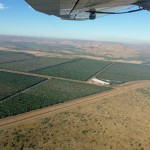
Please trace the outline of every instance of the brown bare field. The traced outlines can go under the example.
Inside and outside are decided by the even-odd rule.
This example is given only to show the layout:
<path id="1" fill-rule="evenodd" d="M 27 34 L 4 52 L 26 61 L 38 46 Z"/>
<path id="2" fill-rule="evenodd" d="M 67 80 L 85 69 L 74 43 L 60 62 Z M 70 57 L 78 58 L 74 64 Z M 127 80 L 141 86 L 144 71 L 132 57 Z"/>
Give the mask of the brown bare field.
<path id="1" fill-rule="evenodd" d="M 5 48 L 3 49 L 0 48 L 0 50 L 4 51 L 5 49 L 5 51 L 16 52 L 21 52 L 29 54 L 32 54 L 33 56 L 40 57 L 56 57 L 60 58 L 58 57 L 65 58 L 67 57 L 68 58 L 72 58 L 74 57 L 69 57 L 59 54 L 55 53 L 51 53 L 39 51 L 31 50 L 17 50 Z"/>
<path id="2" fill-rule="evenodd" d="M 44 44 L 48 46 L 55 45 L 55 46 L 60 45 L 60 46 L 65 49 L 62 50 L 58 47 L 59 48 L 55 51 L 45 51 L 41 48 L 42 49 L 32 48 L 30 46 L 26 49 L 21 49 L 19 46 L 19 51 L 16 45 L 16 50 L 14 46 L 10 46 L 8 45 L 5 50 L 9 51 L 22 52 L 23 52 L 35 55 L 33 56 L 53 57 L 67 57 L 71 58 L 80 57 L 89 58 L 93 59 L 110 61 L 121 62 L 131 63 L 140 64 L 148 61 L 149 59 L 150 53 L 149 49 L 150 45 L 141 44 L 137 44 L 117 43 L 110 42 L 94 41 L 73 40 L 61 39 L 45 39 L 26 37 L 0 36 L 0 42 L 4 42 L 9 41 L 16 43 L 14 42 L 32 42 L 36 45 L 37 44 Z M 68 50 L 64 48 L 67 45 L 73 47 Z M 3 48 L 1 45 L 0 50 L 4 50 L 4 46 Z"/>
<path id="3" fill-rule="evenodd" d="M 4 122 L 9 124 L 0 127 L 0 150 L 17 149 L 24 149 L 28 150 L 33 149 L 40 150 L 38 149 L 47 150 L 92 150 L 110 150 L 108 149 L 117 150 L 149 150 L 150 148 L 150 81 L 141 81 L 137 82 L 132 82 L 121 85 L 111 91 L 84 98 L 67 103 L 58 105 L 53 107 L 50 107 L 39 110 L 25 114 L 0 120 L 1 126 L 3 121 Z M 13 124 L 9 123 L 14 119 L 23 117 L 31 117 L 19 121 Z"/>
<path id="4" fill-rule="evenodd" d="M 132 56 L 131 53 L 127 53 L 127 52 L 125 53 L 116 51 L 116 50 L 109 51 L 109 54 L 107 51 L 101 50 L 96 50 L 98 51 L 92 50 L 86 50 L 84 51 L 92 54 L 90 55 L 94 54 L 96 56 L 81 55 L 77 55 L 71 54 L 73 55 L 67 55 L 69 53 L 66 53 L 66 55 L 59 54 L 57 53 L 44 52 L 40 51 L 30 50 L 17 50 L 5 48 L 0 49 L 1 50 L 16 52 L 21 52 L 29 54 L 32 54 L 33 56 L 40 57 L 52 57 L 69 58 L 87 58 L 91 59 L 100 60 L 109 61 L 105 58 L 97 55 L 112 55 L 113 58 L 117 57 L 117 59 L 112 60 L 110 61 L 117 62 L 122 62 L 126 63 L 141 64 L 142 62 L 143 61 L 135 60 L 122 60 L 125 58 L 133 57 L 133 54 Z M 119 59 L 118 60 L 118 57 L 123 57 Z M 120 53 L 121 53 L 122 56 L 119 56 Z M 135 57 L 136 60 L 136 56 L 134 56 Z"/>
<path id="5" fill-rule="evenodd" d="M 8 50 L 8 48 L 2 47 L 0 47 L 0 50 Z"/>

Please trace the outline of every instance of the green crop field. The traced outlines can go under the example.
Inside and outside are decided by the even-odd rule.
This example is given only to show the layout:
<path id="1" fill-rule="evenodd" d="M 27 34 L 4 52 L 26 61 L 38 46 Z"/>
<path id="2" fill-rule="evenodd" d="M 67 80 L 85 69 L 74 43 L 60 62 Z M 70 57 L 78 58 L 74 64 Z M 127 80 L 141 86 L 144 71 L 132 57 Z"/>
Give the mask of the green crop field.
<path id="1" fill-rule="evenodd" d="M 73 82 L 62 80 L 51 79 L 42 83 L 37 86 L 30 89 L 13 97 L 9 98 L 6 100 L 1 102 L 0 105 L 0 116 L 1 118 L 26 112 L 36 109 L 37 109 L 51 105 L 52 105 L 68 101 L 74 99 L 82 97 L 101 92 L 111 89 L 108 87 L 102 87 L 94 85 L 87 84 L 81 83 Z"/>
<path id="2" fill-rule="evenodd" d="M 2 69 L 6 69 L 19 71 L 23 71 L 28 72 L 30 71 L 39 69 L 44 68 L 46 67 L 55 65 L 63 63 L 69 61 L 71 61 L 71 59 L 63 58 L 54 58 L 46 57 L 42 57 L 40 58 L 28 60 L 17 62 L 8 63 L 4 64 L 0 64 L 0 68 Z"/>
<path id="3" fill-rule="evenodd" d="M 70 62 L 70 63 L 63 64 L 61 65 L 48 68 L 41 69 L 41 70 L 34 71 L 32 72 L 37 73 L 45 75 L 60 77 L 66 78 L 80 80 L 84 80 L 82 81 L 88 80 L 91 76 L 95 75 L 98 72 L 103 69 L 111 63 L 111 62 L 100 61 L 96 60 L 86 59 L 81 59 L 79 60 Z"/>
<path id="4" fill-rule="evenodd" d="M 31 59 L 35 58 L 33 55 L 19 52 L 14 52 L 4 51 L 0 51 L 0 64 L 6 63 L 9 62 L 13 62 L 23 60 Z"/>
<path id="5" fill-rule="evenodd" d="M 150 66 L 146 65 L 135 64 L 121 63 L 116 63 L 114 64 L 109 68 L 102 72 L 98 75 L 97 76 L 98 79 L 101 79 L 110 80 L 124 82 L 130 81 L 141 80 L 150 80 Z"/>
<path id="6" fill-rule="evenodd" d="M 18 92 L 23 90 L 36 84 L 40 82 L 45 80 L 45 78 L 36 77 L 23 75 L 13 73 L 9 73 L 0 71 L 0 101 L 1 101 L 6 98 Z"/>

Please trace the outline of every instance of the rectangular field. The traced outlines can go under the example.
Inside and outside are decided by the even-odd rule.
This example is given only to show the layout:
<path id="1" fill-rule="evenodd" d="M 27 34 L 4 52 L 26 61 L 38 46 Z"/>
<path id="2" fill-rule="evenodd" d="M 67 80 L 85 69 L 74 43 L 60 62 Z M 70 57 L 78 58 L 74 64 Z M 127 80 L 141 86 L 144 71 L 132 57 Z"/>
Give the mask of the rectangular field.
<path id="1" fill-rule="evenodd" d="M 0 101 L 1 101 L 6 98 L 16 93 L 25 89 L 41 82 L 45 80 L 45 78 L 36 77 L 23 75 L 12 73 L 4 72 L 0 71 Z"/>
<path id="2" fill-rule="evenodd" d="M 89 79 L 90 77 L 94 75 L 98 72 L 106 67 L 112 63 L 110 62 L 100 61 L 96 60 L 86 59 L 81 59 L 79 60 L 70 62 L 70 63 L 63 64 L 61 65 L 48 68 L 40 69 L 41 70 L 32 71 L 35 73 L 46 75 L 58 77 L 60 77 L 72 79 L 80 80 L 84 81 Z"/>
<path id="3" fill-rule="evenodd" d="M 39 69 L 47 67 L 52 66 L 63 63 L 69 61 L 71 61 L 71 59 L 63 58 L 56 58 L 44 57 L 38 58 L 38 57 L 35 59 L 27 60 L 23 61 L 8 63 L 4 64 L 0 64 L 0 68 L 2 69 L 6 69 L 19 71 L 23 71 L 28 72 L 30 71 Z"/>
<path id="4" fill-rule="evenodd" d="M 56 53 L 61 52 L 66 50 L 69 51 L 67 50 L 72 51 L 77 50 L 80 48 L 75 48 L 77 47 L 69 44 L 63 44 L 57 41 L 57 42 L 55 41 L 51 43 L 52 42 L 48 43 L 47 42 L 42 43 L 38 41 L 29 41 L 31 42 L 27 41 L 0 41 L 0 46 L 3 47 L 11 47 L 11 49 L 16 50 L 30 50 L 28 51 L 33 50 L 39 51 L 54 52 L 58 52 Z"/>
<path id="5" fill-rule="evenodd" d="M 13 62 L 17 61 L 16 62 L 21 60 L 32 59 L 36 57 L 34 56 L 33 55 L 20 52 L 16 52 L 4 51 L 0 51 L 0 64 L 3 64 L 9 62 Z"/>
<path id="6" fill-rule="evenodd" d="M 114 64 L 109 68 L 97 75 L 98 80 L 99 79 L 102 79 L 116 81 L 123 82 L 139 80 L 150 80 L 150 66 L 146 65 L 138 64 L 119 63 L 116 63 Z"/>
<path id="7" fill-rule="evenodd" d="M 15 96 L 7 99 L 7 100 L 1 102 L 0 105 L 0 118 L 1 118 L 22 113 L 37 109 L 51 105 L 52 105 L 68 101 L 74 99 L 82 97 L 101 92 L 111 89 L 108 87 L 101 87 L 99 86 L 82 83 L 73 82 L 62 80 L 50 79 L 52 80 L 50 80 L 43 82 L 35 87 L 31 88 L 26 91 Z"/>

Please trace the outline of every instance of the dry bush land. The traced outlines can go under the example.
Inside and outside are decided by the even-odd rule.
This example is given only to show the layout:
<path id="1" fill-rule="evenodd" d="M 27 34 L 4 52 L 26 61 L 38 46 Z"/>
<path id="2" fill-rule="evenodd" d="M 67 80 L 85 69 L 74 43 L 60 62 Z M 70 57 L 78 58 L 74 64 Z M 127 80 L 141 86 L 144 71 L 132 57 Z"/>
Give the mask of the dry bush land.
<path id="1" fill-rule="evenodd" d="M 80 57 L 91 58 L 101 60 L 111 61 L 124 62 L 137 63 L 141 63 L 149 61 L 150 56 L 149 49 L 150 46 L 146 44 L 140 45 L 142 44 L 134 45 L 136 44 L 114 43 L 110 42 L 92 41 L 75 40 L 57 39 L 47 39 L 23 37 L 17 37 L 5 36 L 7 37 L 0 36 L 0 45 L 1 45 L 0 49 L 14 51 L 19 50 L 23 51 L 27 53 L 30 53 L 42 56 L 52 56 L 50 55 L 57 56 L 66 57 L 66 55 L 70 57 Z"/>
<path id="2" fill-rule="evenodd" d="M 17 125 L 7 128 L 2 128 L 0 131 L 0 146 L 2 150 L 9 150 L 24 149 L 29 150 L 34 149 L 38 150 L 42 149 L 47 150 L 78 150 L 76 149 L 85 150 L 150 150 L 150 100 L 150 85 L 146 85 L 146 88 L 140 88 L 138 87 L 132 90 L 130 88 L 128 91 L 122 92 L 113 96 L 109 95 L 104 98 L 100 98 L 98 100 L 80 105 L 67 110 L 49 115 L 46 117 Z"/>

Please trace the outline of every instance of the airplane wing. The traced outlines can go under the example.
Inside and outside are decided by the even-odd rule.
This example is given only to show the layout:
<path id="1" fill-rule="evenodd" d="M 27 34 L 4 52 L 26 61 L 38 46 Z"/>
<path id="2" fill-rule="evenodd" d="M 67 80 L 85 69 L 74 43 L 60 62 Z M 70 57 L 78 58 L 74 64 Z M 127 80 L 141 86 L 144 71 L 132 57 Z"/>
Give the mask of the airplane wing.
<path id="1" fill-rule="evenodd" d="M 62 18 L 60 19 L 71 20 L 79 20 L 94 19 L 97 17 L 103 16 L 109 14 L 111 14 L 111 12 L 116 12 L 119 10 L 120 10 L 133 6 L 139 6 L 145 9 L 150 10 L 150 0 L 25 0 L 31 7 L 38 11 L 49 15 L 53 15 Z"/>

